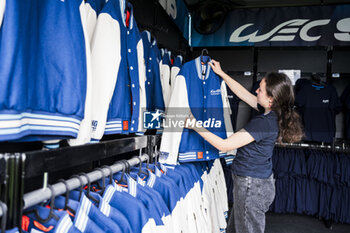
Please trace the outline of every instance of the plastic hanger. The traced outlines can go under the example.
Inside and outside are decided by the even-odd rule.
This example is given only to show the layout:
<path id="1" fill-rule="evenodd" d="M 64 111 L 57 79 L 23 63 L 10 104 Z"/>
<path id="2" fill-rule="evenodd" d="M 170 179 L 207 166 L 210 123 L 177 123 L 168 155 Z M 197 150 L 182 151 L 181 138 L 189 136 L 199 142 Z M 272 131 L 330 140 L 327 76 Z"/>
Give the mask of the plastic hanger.
<path id="1" fill-rule="evenodd" d="M 91 185 L 90 179 L 86 173 L 80 173 L 78 174 L 84 176 L 87 180 L 88 181 L 88 185 L 86 194 L 87 198 L 96 203 L 99 204 L 100 201 L 94 197 L 90 195 L 90 191 Z"/>
<path id="2" fill-rule="evenodd" d="M 112 185 L 113 183 L 113 179 L 114 181 L 113 176 L 113 172 L 111 167 L 106 165 L 105 165 L 100 168 L 107 168 L 108 169 L 110 173 L 109 174 L 109 184 Z"/>
<path id="3" fill-rule="evenodd" d="M 126 173 L 129 174 L 130 174 L 130 170 L 131 166 L 129 162 L 126 160 L 122 160 L 122 161 L 126 166 Z"/>
<path id="4" fill-rule="evenodd" d="M 154 154 L 154 164 L 156 167 L 158 162 L 159 156 L 159 154 L 157 149 L 157 145 L 155 145 Z"/>
<path id="5" fill-rule="evenodd" d="M 97 170 L 101 172 L 102 176 L 102 188 L 99 184 L 99 182 L 97 182 L 98 185 L 101 190 L 100 193 L 101 197 L 102 196 L 104 192 L 106 187 L 105 180 L 105 175 L 102 169 L 103 168 L 97 168 L 94 170 Z"/>
<path id="6" fill-rule="evenodd" d="M 2 211 L 1 227 L 1 232 L 5 232 L 6 231 L 7 217 L 7 207 L 5 203 L 1 202 L 0 203 L 0 207 Z"/>
<path id="7" fill-rule="evenodd" d="M 142 174 L 146 175 L 147 177 L 148 175 L 148 173 L 142 170 L 142 162 L 141 158 L 136 156 L 135 159 L 136 157 L 139 161 L 139 170 L 137 175 L 140 176 Z"/>
<path id="8" fill-rule="evenodd" d="M 141 159 L 142 154 L 142 150 L 140 149 L 139 153 L 139 157 L 138 158 L 140 159 L 139 168 L 140 170 L 138 176 L 139 174 L 140 176 L 140 172 L 141 170 L 141 174 L 142 173 L 148 176 L 149 174 L 146 172 L 142 170 L 142 165 L 143 163 Z M 146 168 L 149 169 L 149 156 L 147 160 Z"/>
<path id="9" fill-rule="evenodd" d="M 63 179 L 61 179 L 57 181 L 60 182 L 64 183 L 65 187 L 66 187 L 65 200 L 64 210 L 68 210 L 70 212 L 74 215 L 76 215 L 75 209 L 74 211 L 69 205 L 68 207 L 69 196 L 70 190 L 69 190 L 67 181 Z"/>
<path id="10" fill-rule="evenodd" d="M 81 177 L 77 175 L 73 175 L 72 178 L 77 178 L 78 179 L 80 183 L 79 190 L 79 199 L 78 200 L 80 201 L 83 190 L 83 182 Z"/>
<path id="11" fill-rule="evenodd" d="M 123 167 L 122 174 L 120 180 L 116 183 L 119 184 L 123 183 L 127 184 L 127 182 L 124 178 L 125 173 L 126 169 L 126 164 L 127 163 L 123 162 L 127 160 L 122 160 L 119 162 L 121 162 Z"/>
<path id="12" fill-rule="evenodd" d="M 51 185 L 48 185 L 48 187 L 51 191 L 50 211 L 47 218 L 41 218 L 41 215 L 40 217 L 38 209 L 35 209 L 34 212 L 35 216 L 39 222 L 43 223 L 47 223 L 48 222 L 53 218 L 58 221 L 59 219 L 59 218 L 54 212 L 54 203 L 56 195 Z"/>
<path id="13" fill-rule="evenodd" d="M 321 77 L 320 75 L 316 73 L 312 73 L 311 75 L 311 79 L 314 85 L 318 85 L 320 86 L 322 85 L 321 81 Z"/>
<path id="14" fill-rule="evenodd" d="M 206 62 L 203 58 L 204 56 L 208 56 L 209 54 L 208 50 L 207 49 L 203 49 L 201 52 L 201 56 L 200 60 L 202 64 L 206 64 L 208 61 L 208 59 L 206 59 Z"/>

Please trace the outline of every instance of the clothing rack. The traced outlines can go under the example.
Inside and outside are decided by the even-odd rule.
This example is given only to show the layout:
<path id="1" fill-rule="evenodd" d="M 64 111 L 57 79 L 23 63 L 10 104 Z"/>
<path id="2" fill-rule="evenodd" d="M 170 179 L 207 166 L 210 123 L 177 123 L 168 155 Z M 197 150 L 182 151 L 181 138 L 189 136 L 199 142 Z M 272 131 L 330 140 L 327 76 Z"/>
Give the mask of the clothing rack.
<path id="1" fill-rule="evenodd" d="M 67 169 L 86 164 L 93 163 L 107 158 L 116 157 L 119 155 L 136 151 L 144 152 L 145 154 L 140 157 L 143 161 L 149 158 L 152 163 L 152 158 L 146 154 L 153 155 L 154 148 L 159 142 L 160 135 L 147 135 L 143 136 L 135 136 L 107 141 L 103 141 L 98 143 L 72 147 L 66 147 L 53 150 L 32 151 L 24 153 L 8 154 L 0 154 L 0 168 L 1 200 L 7 205 L 7 230 L 20 225 L 22 220 L 22 211 L 27 208 L 50 198 L 51 192 L 49 188 L 40 189 L 24 194 L 24 185 L 25 179 L 41 178 L 46 173 L 51 173 Z M 93 171 L 88 174 L 90 180 L 95 181 L 110 173 L 108 168 L 102 168 L 103 174 L 99 171 Z M 62 194 L 67 190 L 63 183 L 58 183 L 52 186 L 56 195 Z M 68 189 L 74 189 L 81 186 L 77 178 L 68 179 Z M 123 169 L 123 165 L 119 162 L 111 166 L 113 174 Z M 129 161 L 130 165 L 138 164 L 140 159 L 134 158 Z M 80 176 L 81 179 L 85 185 L 88 181 L 84 176 Z M 3 212 L 0 209 L 0 218 Z"/>
<path id="2" fill-rule="evenodd" d="M 275 144 L 276 147 L 285 148 L 306 149 L 304 148 L 315 150 L 323 150 L 332 151 L 333 153 L 337 152 L 346 153 L 350 153 L 350 145 L 348 144 L 343 143 L 339 144 L 335 142 L 331 143 L 332 144 L 318 143 L 308 143 L 302 142 L 300 143 L 275 143 Z"/>
<path id="3" fill-rule="evenodd" d="M 7 222 L 13 221 L 14 217 L 18 214 L 17 210 L 21 203 L 20 197 L 23 190 L 21 187 L 23 186 L 23 161 L 25 161 L 25 155 L 19 153 L 11 154 L 7 153 L 5 154 L 0 154 L 0 169 L 1 176 L 0 180 L 1 188 L 1 201 L 7 206 L 6 216 L 3 216 L 3 212 L 4 211 L 0 210 L 0 217 L 4 217 L 7 218 Z"/>
<path id="4" fill-rule="evenodd" d="M 44 188 L 46 189 L 41 189 L 33 191 L 24 195 L 23 199 L 24 203 L 24 209 L 26 209 L 42 202 L 51 198 L 53 194 L 49 188 Z M 80 186 L 88 184 L 88 181 L 84 175 L 79 175 L 80 179 L 76 177 L 67 180 L 67 186 L 62 182 L 57 183 L 51 186 L 56 196 L 61 195 L 67 192 L 67 191 L 71 191 L 80 187 Z M 103 178 L 116 173 L 124 169 L 125 169 L 125 165 L 120 162 L 118 162 L 108 168 L 104 167 L 103 166 L 102 171 L 96 170 L 92 172 L 86 174 L 90 181 L 93 182 L 97 181 Z M 131 167 L 136 165 L 140 163 L 140 161 L 137 157 L 127 160 Z M 144 154 L 140 157 L 142 162 L 148 160 L 149 160 L 150 156 L 146 154 Z M 81 179 L 82 183 L 79 183 Z M 112 174 L 109 172 L 112 171 Z M 103 171 L 103 175 L 102 174 Z"/>
<path id="5" fill-rule="evenodd" d="M 182 56 L 184 60 L 187 52 L 185 50 L 175 49 L 171 48 L 173 49 L 170 49 L 165 46 L 161 44 L 158 44 L 158 47 L 161 48 L 167 49 L 167 50 L 172 52 L 173 55 L 174 51 L 177 55 L 182 55 Z"/>

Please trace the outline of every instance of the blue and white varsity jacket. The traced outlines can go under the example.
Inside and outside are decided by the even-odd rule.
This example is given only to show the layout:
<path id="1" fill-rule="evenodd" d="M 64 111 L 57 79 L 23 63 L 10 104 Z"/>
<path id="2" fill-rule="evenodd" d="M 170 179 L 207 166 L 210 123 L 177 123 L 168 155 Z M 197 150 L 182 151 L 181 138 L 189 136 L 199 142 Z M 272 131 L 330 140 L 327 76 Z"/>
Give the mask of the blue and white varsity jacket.
<path id="1" fill-rule="evenodd" d="M 157 58 L 157 52 L 155 46 L 155 40 L 152 41 L 151 34 L 147 31 L 142 31 L 141 36 L 143 42 L 144 52 L 144 56 L 146 68 L 146 83 L 145 83 L 147 103 L 147 111 L 154 111 L 158 109 L 163 111 L 165 110 L 161 83 L 160 79 L 160 75 L 159 62 Z"/>
<path id="2" fill-rule="evenodd" d="M 50 218 L 49 221 L 45 222 L 40 222 L 44 228 L 54 228 L 50 231 L 52 232 L 63 233 L 80 233 L 79 229 L 75 226 L 73 224 L 71 219 L 66 211 L 63 211 L 53 210 L 54 214 L 58 217 L 56 218 Z M 23 225 L 26 229 L 22 229 L 21 233 L 22 232 L 26 232 L 25 230 L 29 232 L 44 232 L 42 228 L 39 228 L 40 225 L 36 224 L 34 224 L 38 221 L 38 217 L 35 215 L 34 211 L 33 211 L 26 215 L 28 217 L 29 223 L 28 225 Z M 50 209 L 38 205 L 32 208 L 36 210 L 37 210 L 40 217 L 44 218 L 49 215 Z M 13 231 L 6 231 L 7 233 Z"/>
<path id="3" fill-rule="evenodd" d="M 226 86 L 223 80 L 214 73 L 208 63 L 202 65 L 200 61 L 200 57 L 189 62 L 185 63 L 176 79 L 174 88 L 168 108 L 160 149 L 161 155 L 159 161 L 164 164 L 175 165 L 179 162 L 185 162 L 211 160 L 218 158 L 227 154 L 220 152 L 201 137 L 198 133 L 191 129 L 183 128 L 186 119 L 191 111 L 197 121 L 201 121 L 204 127 L 218 136 L 224 139 L 233 134 L 232 125 L 230 119 L 230 108 L 227 97 Z M 203 59 L 209 61 L 210 57 L 203 57 Z"/>
<path id="4" fill-rule="evenodd" d="M 108 0 L 87 0 L 85 4 L 86 12 L 87 30 L 88 36 L 90 40 L 92 39 L 93 35 L 97 20 L 97 18 L 99 14 L 102 10 L 105 4 Z"/>
<path id="5" fill-rule="evenodd" d="M 182 65 L 183 59 L 181 55 L 178 55 L 175 59 L 174 64 L 171 68 L 171 78 L 170 83 L 171 87 L 171 91 L 173 91 L 175 82 L 175 79 L 178 74 L 180 71 L 182 67 Z"/>
<path id="6" fill-rule="evenodd" d="M 87 68 L 86 47 L 80 9 L 84 5 L 84 1 L 71 0 L 61 1 L 57 0 L 51 1 L 42 0 L 32 1 L 10 0 L 0 0 L 0 78 L 0 141 L 9 140 L 44 140 L 64 138 L 73 138 L 77 137 L 81 121 L 84 116 L 84 107 L 87 88 Z"/>
<path id="7" fill-rule="evenodd" d="M 145 79 L 145 69 L 143 53 L 143 46 L 135 20 L 133 16 L 133 9 L 130 3 L 125 7 L 125 0 L 109 0 L 105 5 L 98 17 L 92 42 L 92 67 L 94 88 L 93 95 L 93 101 L 92 136 L 93 140 L 100 140 L 104 134 L 131 133 L 143 131 L 143 124 L 142 111 L 146 106 Z M 130 11 L 129 26 L 126 25 L 126 15 L 125 11 L 126 7 Z"/>
<path id="8" fill-rule="evenodd" d="M 7 1 L 4 0 L 0 1 L 0 28 L 1 28 L 3 17 L 5 9 L 6 2 Z"/>
<path id="9" fill-rule="evenodd" d="M 162 60 L 160 64 L 160 70 L 161 80 L 163 95 L 164 103 L 166 108 L 167 108 L 169 103 L 171 94 L 170 79 L 171 61 L 170 56 L 171 58 L 171 53 L 170 51 L 162 50 L 162 54 L 163 54 Z"/>

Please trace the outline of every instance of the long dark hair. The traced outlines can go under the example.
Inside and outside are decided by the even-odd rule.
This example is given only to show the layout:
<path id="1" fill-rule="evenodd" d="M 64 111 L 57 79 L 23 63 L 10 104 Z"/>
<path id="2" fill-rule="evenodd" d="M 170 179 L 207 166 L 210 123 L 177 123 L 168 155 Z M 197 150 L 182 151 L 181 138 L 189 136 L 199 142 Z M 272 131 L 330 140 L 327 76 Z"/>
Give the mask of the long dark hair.
<path id="1" fill-rule="evenodd" d="M 300 141 L 302 139 L 303 133 L 299 114 L 294 110 L 294 94 L 292 85 L 290 80 L 285 74 L 281 73 L 273 73 L 269 73 L 265 76 L 266 86 L 266 91 L 268 96 L 273 97 L 271 108 L 276 114 L 278 118 L 279 131 L 278 142 L 284 142 L 291 143 Z"/>

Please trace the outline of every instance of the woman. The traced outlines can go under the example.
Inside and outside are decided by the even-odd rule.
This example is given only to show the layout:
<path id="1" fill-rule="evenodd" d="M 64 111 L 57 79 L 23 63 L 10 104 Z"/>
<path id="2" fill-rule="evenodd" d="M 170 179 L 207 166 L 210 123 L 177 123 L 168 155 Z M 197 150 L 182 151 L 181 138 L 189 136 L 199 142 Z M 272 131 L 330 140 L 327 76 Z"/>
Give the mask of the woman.
<path id="1" fill-rule="evenodd" d="M 237 153 L 232 165 L 232 169 L 234 185 L 233 196 L 234 194 L 234 203 L 229 222 L 227 232 L 245 233 L 248 232 L 255 233 L 264 232 L 265 226 L 265 212 L 267 212 L 275 196 L 275 186 L 272 171 L 272 157 L 274 145 L 276 141 L 282 142 L 294 142 L 299 141 L 302 137 L 302 132 L 299 115 L 294 110 L 294 97 L 293 88 L 289 79 L 285 74 L 275 73 L 269 73 L 262 80 L 255 96 L 248 91 L 241 85 L 221 70 L 220 62 L 213 60 L 209 64 L 214 72 L 221 77 L 233 92 L 242 100 L 256 110 L 263 110 L 261 115 L 254 118 L 242 129 L 226 139 L 221 138 L 202 127 L 195 127 L 191 128 L 199 134 L 212 145 L 222 152 L 226 152 L 237 148 Z"/>

